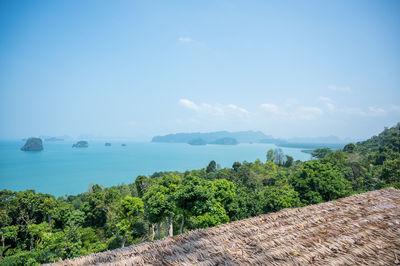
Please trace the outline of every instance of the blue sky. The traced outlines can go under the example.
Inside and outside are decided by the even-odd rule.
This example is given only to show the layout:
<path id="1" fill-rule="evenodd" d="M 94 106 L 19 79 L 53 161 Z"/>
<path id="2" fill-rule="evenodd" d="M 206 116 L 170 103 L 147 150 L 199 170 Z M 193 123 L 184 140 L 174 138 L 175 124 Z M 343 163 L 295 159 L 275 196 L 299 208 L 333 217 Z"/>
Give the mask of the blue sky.
<path id="1" fill-rule="evenodd" d="M 0 4 L 0 138 L 17 138 L 42 135 L 70 135 L 91 134 L 96 136 L 129 137 L 139 140 L 149 140 L 154 135 L 179 132 L 226 130 L 259 130 L 277 137 L 336 135 L 340 137 L 367 138 L 400 121 L 400 1 L 132 1 L 106 1 L 98 0 L 76 1 L 20 1 L 2 0 Z"/>

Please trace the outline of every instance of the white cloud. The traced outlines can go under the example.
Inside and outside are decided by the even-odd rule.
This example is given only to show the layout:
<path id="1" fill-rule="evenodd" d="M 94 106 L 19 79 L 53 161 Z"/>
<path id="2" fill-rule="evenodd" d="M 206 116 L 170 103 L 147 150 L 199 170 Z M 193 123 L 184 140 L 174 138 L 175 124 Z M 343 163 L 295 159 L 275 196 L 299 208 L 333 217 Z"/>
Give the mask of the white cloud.
<path id="1" fill-rule="evenodd" d="M 384 108 L 375 106 L 369 106 L 366 110 L 356 107 L 345 107 L 340 109 L 340 111 L 346 114 L 353 115 L 357 115 L 370 117 L 374 117 L 381 116 L 386 114 L 386 110 Z"/>
<path id="2" fill-rule="evenodd" d="M 333 102 L 333 100 L 327 97 L 321 96 L 317 99 L 320 101 L 325 102 Z"/>
<path id="3" fill-rule="evenodd" d="M 289 108 L 286 106 L 281 107 L 274 104 L 265 103 L 267 104 L 261 104 L 260 107 L 264 112 L 264 113 L 268 114 L 270 118 L 278 120 L 312 120 L 323 114 L 323 111 L 319 107 L 309 106 L 298 106 L 293 108 Z"/>
<path id="4" fill-rule="evenodd" d="M 310 121 L 322 118 L 325 114 L 333 115 L 337 118 L 344 116 L 377 117 L 385 116 L 390 112 L 400 111 L 400 105 L 390 105 L 387 109 L 380 106 L 357 107 L 347 106 L 337 106 L 335 102 L 330 98 L 321 96 L 316 99 L 316 104 L 312 105 L 303 105 L 297 101 L 289 100 L 282 102 L 282 104 L 268 103 L 264 103 L 260 105 L 255 109 L 250 111 L 243 107 L 233 104 L 220 104 L 200 103 L 187 99 L 183 98 L 179 100 L 179 104 L 192 112 L 191 119 L 195 119 L 196 124 L 207 123 L 213 123 L 217 126 L 223 125 L 223 123 L 230 123 L 235 122 L 234 125 L 258 125 L 263 121 L 275 121 L 292 123 L 298 121 Z M 187 118 L 182 121 L 188 121 Z"/>
<path id="5" fill-rule="evenodd" d="M 179 103 L 189 109 L 191 109 L 197 111 L 199 110 L 199 107 L 193 102 L 187 99 L 181 99 L 180 98 Z"/>
<path id="6" fill-rule="evenodd" d="M 335 106 L 333 100 L 327 97 L 320 96 L 318 99 L 318 101 L 323 102 L 327 108 L 331 111 L 334 111 L 335 110 Z"/>
<path id="7" fill-rule="evenodd" d="M 234 104 L 223 105 L 219 104 L 209 104 L 207 103 L 197 104 L 187 99 L 180 99 L 179 102 L 182 105 L 187 108 L 195 111 L 200 115 L 209 115 L 213 116 L 222 117 L 227 115 L 243 117 L 250 114 L 245 108 L 238 106 Z"/>
<path id="8" fill-rule="evenodd" d="M 228 108 L 234 111 L 238 112 L 238 114 L 242 115 L 242 116 L 250 114 L 249 113 L 249 111 L 244 108 L 233 104 L 230 104 L 226 106 L 228 107 Z"/>
<path id="9" fill-rule="evenodd" d="M 344 107 L 340 109 L 340 111 L 346 114 L 353 115 L 365 115 L 365 111 L 364 113 L 360 108 L 352 107 Z"/>
<path id="10" fill-rule="evenodd" d="M 279 110 L 281 109 L 276 105 L 274 104 L 261 104 L 260 108 L 261 107 L 264 110 L 273 114 L 279 114 L 283 112 Z"/>
<path id="11" fill-rule="evenodd" d="M 330 85 L 327 87 L 331 90 L 341 92 L 349 93 L 353 91 L 353 89 L 349 86 L 342 86 Z"/>
<path id="12" fill-rule="evenodd" d="M 194 40 L 189 37 L 180 37 L 177 39 L 181 42 L 187 43 L 194 42 Z"/>
<path id="13" fill-rule="evenodd" d="M 370 116 L 380 116 L 385 114 L 386 113 L 384 109 L 380 107 L 373 106 L 369 106 L 368 109 L 367 115 Z"/>

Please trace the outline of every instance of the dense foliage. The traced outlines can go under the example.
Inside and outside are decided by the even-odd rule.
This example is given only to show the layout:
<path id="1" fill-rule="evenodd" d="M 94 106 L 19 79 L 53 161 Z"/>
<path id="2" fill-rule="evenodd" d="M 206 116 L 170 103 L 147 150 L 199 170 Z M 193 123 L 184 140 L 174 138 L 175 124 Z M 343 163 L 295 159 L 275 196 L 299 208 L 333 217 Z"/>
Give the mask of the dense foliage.
<path id="1" fill-rule="evenodd" d="M 88 192 L 77 195 L 56 198 L 52 195 L 37 193 L 32 190 L 16 192 L 5 190 L 0 191 L 0 246 L 1 265 L 31 265 L 59 260 L 121 247 L 166 236 L 170 236 L 198 228 L 204 228 L 286 208 L 297 207 L 332 200 L 352 194 L 389 186 L 400 188 L 400 123 L 365 142 L 347 144 L 343 150 L 320 149 L 313 152 L 313 156 L 318 159 L 305 162 L 295 161 L 289 156 L 285 156 L 280 149 L 266 151 L 266 161 L 257 160 L 253 162 L 235 162 L 231 168 L 222 168 L 213 160 L 203 169 L 183 172 L 163 172 L 155 173 L 151 176 L 138 176 L 133 183 L 106 188 L 96 184 L 90 186 Z"/>

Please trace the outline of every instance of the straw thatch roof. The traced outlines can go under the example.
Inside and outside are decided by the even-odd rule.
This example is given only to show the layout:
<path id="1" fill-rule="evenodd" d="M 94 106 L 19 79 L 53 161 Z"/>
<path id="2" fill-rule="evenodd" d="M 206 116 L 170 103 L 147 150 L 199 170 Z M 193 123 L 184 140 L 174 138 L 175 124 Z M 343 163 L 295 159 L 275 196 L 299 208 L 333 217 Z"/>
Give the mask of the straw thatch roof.
<path id="1" fill-rule="evenodd" d="M 307 264 L 324 265 L 391 265 L 398 264 L 400 259 L 400 190 L 390 188 L 382 190 L 369 192 L 333 201 L 300 208 L 288 209 L 207 229 L 197 230 L 177 236 L 156 241 L 59 262 L 57 265 L 86 265 L 95 264 L 118 265 L 252 265 L 260 264 L 265 265 L 303 265 Z"/>

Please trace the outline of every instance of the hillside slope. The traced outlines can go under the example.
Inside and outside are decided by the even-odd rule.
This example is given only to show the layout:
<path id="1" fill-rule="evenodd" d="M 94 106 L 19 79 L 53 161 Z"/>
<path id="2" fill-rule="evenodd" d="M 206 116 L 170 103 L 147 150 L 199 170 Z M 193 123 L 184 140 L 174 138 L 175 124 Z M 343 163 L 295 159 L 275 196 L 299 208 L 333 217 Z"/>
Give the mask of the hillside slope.
<path id="1" fill-rule="evenodd" d="M 278 212 L 238 221 L 206 229 L 198 230 L 177 236 L 156 241 L 59 262 L 53 265 L 87 265 L 91 264 L 124 265 L 216 265 L 222 264 L 237 265 L 252 265 L 256 264 L 271 265 L 285 264 L 294 265 L 303 265 L 311 263 L 318 265 L 352 265 L 356 264 L 387 265 L 394 264 L 400 257 L 400 191 L 392 188 L 369 192 L 333 201 L 300 208 L 282 210 Z"/>

